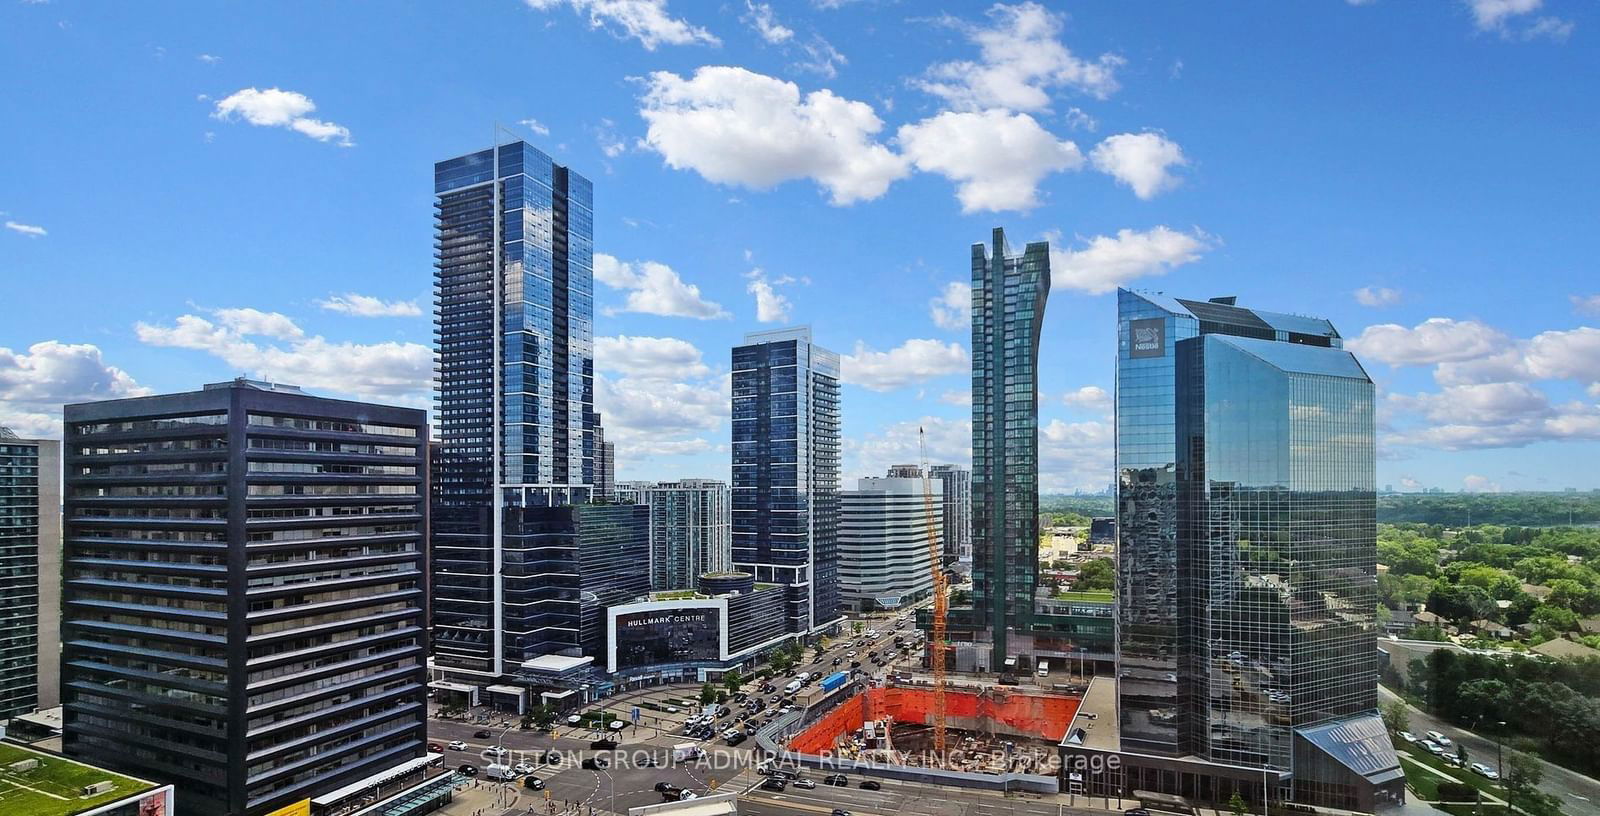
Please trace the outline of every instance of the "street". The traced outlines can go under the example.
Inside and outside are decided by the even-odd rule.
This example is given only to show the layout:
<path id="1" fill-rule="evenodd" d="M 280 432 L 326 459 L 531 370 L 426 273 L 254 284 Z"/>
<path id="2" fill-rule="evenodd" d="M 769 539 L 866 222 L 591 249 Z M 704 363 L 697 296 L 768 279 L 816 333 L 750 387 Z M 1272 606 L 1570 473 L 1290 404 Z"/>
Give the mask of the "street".
<path id="1" fill-rule="evenodd" d="M 1600 814 L 1600 782 L 1558 765 L 1541 760 L 1545 773 L 1540 787 L 1544 792 L 1558 796 L 1565 812 L 1575 814 Z M 1428 730 L 1437 730 L 1466 747 L 1469 754 L 1469 761 L 1482 762 L 1493 767 L 1496 761 L 1496 745 L 1493 739 L 1481 736 L 1408 705 L 1411 733 L 1419 735 Z M 1401 698 L 1386 687 L 1379 685 L 1380 703 Z"/>

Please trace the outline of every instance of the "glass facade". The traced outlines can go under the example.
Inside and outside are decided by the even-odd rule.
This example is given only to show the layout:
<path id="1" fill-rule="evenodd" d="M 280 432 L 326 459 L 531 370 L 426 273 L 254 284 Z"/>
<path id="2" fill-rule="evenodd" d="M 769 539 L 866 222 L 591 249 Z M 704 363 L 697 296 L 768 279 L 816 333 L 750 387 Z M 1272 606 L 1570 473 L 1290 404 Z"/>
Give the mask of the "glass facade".
<path id="1" fill-rule="evenodd" d="M 1376 580 L 1373 385 L 1325 320 L 1240 308 L 1229 297 L 1201 302 L 1120 290 L 1116 388 L 1118 512 L 1117 628 L 1121 745 L 1126 752 L 1160 756 L 1192 756 L 1227 765 L 1293 771 L 1296 731 L 1330 721 L 1373 715 L 1376 709 Z"/>
<path id="2" fill-rule="evenodd" d="M 1037 583 L 1038 521 L 1038 346 L 1050 284 L 1049 243 L 1029 243 L 1021 255 L 1012 255 L 1002 229 L 993 230 L 992 246 L 972 245 L 972 477 L 973 625 L 988 631 L 992 639 L 991 667 L 1000 667 L 1013 652 L 1008 649 L 1008 635 L 1030 631 Z"/>
<path id="3" fill-rule="evenodd" d="M 235 380 L 197 392 L 66 406 L 63 644 L 63 752 L 142 777 L 174 781 L 184 811 L 241 816 L 319 795 L 425 753 L 425 666 L 423 540 L 426 516 L 426 412 L 310 397 L 294 389 Z"/>
<path id="4" fill-rule="evenodd" d="M 971 471 L 955 465 L 932 465 L 929 475 L 942 483 L 942 507 L 944 542 L 943 550 L 944 562 L 947 567 L 959 562 L 970 566 L 972 558 Z"/>
<path id="5" fill-rule="evenodd" d="M 21 439 L 0 425 L 0 721 L 55 704 L 58 680 L 55 651 L 58 646 L 59 585 L 59 442 Z"/>
<path id="6" fill-rule="evenodd" d="M 523 142 L 514 142 L 435 164 L 436 268 L 439 444 L 434 459 L 433 533 L 434 661 L 438 667 L 491 682 L 529 658 L 574 647 L 577 619 L 544 603 L 562 579 L 537 534 L 519 529 L 522 509 L 587 502 L 596 479 L 596 416 L 593 410 L 593 218 L 591 182 Z"/>
<path id="7" fill-rule="evenodd" d="M 732 569 L 730 491 L 727 483 L 717 480 L 688 479 L 675 482 L 625 482 L 616 488 L 616 501 L 648 506 L 650 514 L 650 588 L 655 591 L 696 590 L 701 576 L 707 573 L 723 573 Z"/>
<path id="8" fill-rule="evenodd" d="M 786 625 L 790 633 L 808 634 L 833 625 L 840 617 L 837 544 L 840 439 L 839 356 L 812 343 L 809 328 L 753 333 L 732 351 L 732 559 L 736 568 L 754 575 L 758 581 L 784 585 L 788 594 Z"/>
<path id="9" fill-rule="evenodd" d="M 722 607 L 718 606 L 685 606 L 679 609 L 632 612 L 616 616 L 616 667 L 620 670 L 646 668 L 659 665 L 702 661 L 712 662 L 721 660 Z"/>

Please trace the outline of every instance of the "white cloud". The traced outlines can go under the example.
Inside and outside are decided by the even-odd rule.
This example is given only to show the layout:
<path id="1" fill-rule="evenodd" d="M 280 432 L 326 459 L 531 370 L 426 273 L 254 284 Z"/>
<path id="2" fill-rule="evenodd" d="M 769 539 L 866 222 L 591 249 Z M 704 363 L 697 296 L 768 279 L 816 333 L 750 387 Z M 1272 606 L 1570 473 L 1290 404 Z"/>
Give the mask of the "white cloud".
<path id="1" fill-rule="evenodd" d="M 809 41 L 798 43 L 799 48 L 805 54 L 805 58 L 798 61 L 792 66 L 797 69 L 814 73 L 826 79 L 832 79 L 838 75 L 838 66 L 848 64 L 848 59 L 823 37 L 814 33 Z"/>
<path id="2" fill-rule="evenodd" d="M 608 118 L 602 118 L 595 130 L 597 142 L 603 153 L 607 158 L 614 158 L 626 151 L 626 145 L 620 137 L 616 134 L 614 122 Z"/>
<path id="3" fill-rule="evenodd" d="M 1543 332 L 1529 341 L 1525 353 L 1526 366 L 1532 376 L 1539 379 L 1569 379 L 1587 383 L 1600 382 L 1600 328 L 1580 327 L 1575 329 Z"/>
<path id="4" fill-rule="evenodd" d="M 1504 38 L 1527 40 L 1546 38 L 1559 42 L 1566 41 L 1576 25 L 1570 21 L 1550 16 L 1539 16 L 1520 29 L 1514 26 L 1522 18 L 1543 8 L 1543 0 L 1464 0 L 1473 16 L 1475 25 L 1480 31 L 1497 33 Z"/>
<path id="5" fill-rule="evenodd" d="M 594 255 L 594 278 L 611 288 L 626 290 L 628 294 L 623 307 L 606 309 L 605 313 L 631 312 L 700 319 L 724 319 L 732 316 L 717 303 L 705 299 L 696 285 L 687 283 L 669 266 L 653 261 L 623 262 L 603 252 Z"/>
<path id="6" fill-rule="evenodd" d="M 148 395 L 151 390 L 138 384 L 127 372 L 106 362 L 100 348 L 91 344 L 70 344 L 50 340 L 36 343 L 20 353 L 0 346 L 0 424 L 11 428 L 20 435 L 31 437 L 55 437 L 60 435 L 61 405 L 66 404 Z"/>
<path id="7" fill-rule="evenodd" d="M 537 135 L 542 136 L 548 136 L 550 132 L 548 127 L 536 119 L 530 118 L 519 120 L 516 123 L 524 126 Z"/>
<path id="8" fill-rule="evenodd" d="M 1361 305 L 1371 307 L 1382 307 L 1395 304 L 1400 300 L 1401 294 L 1399 290 L 1385 287 L 1366 286 L 1354 291 L 1354 297 Z"/>
<path id="9" fill-rule="evenodd" d="M 4 222 L 5 228 L 31 238 L 43 237 L 49 234 L 44 227 L 8 220 Z"/>
<path id="10" fill-rule="evenodd" d="M 969 468 L 971 460 L 971 420 L 924 416 L 918 419 L 893 423 L 858 438 L 848 437 L 843 441 L 844 471 L 843 488 L 853 490 L 855 479 L 864 476 L 882 476 L 890 465 L 917 462 L 920 456 L 919 430 L 925 435 L 927 453 L 930 463 L 950 463 Z"/>
<path id="11" fill-rule="evenodd" d="M 961 281 L 948 282 L 937 297 L 930 299 L 929 304 L 931 318 L 938 327 L 953 330 L 966 330 L 970 328 L 972 313 L 972 289 L 969 283 Z"/>
<path id="12" fill-rule="evenodd" d="M 1400 482 L 1403 489 L 1408 490 L 1417 490 L 1422 487 L 1422 483 L 1418 480 L 1409 476 L 1402 476 Z"/>
<path id="13" fill-rule="evenodd" d="M 207 64 L 216 64 L 222 61 L 222 57 L 211 54 L 203 53 L 196 56 L 197 60 Z"/>
<path id="14" fill-rule="evenodd" d="M 1216 243 L 1214 238 L 1197 229 L 1190 233 L 1177 232 L 1165 226 L 1158 226 L 1142 232 L 1129 229 L 1119 230 L 1115 236 L 1094 236 L 1081 250 L 1062 247 L 1059 235 L 1052 236 L 1051 263 L 1052 284 L 1093 294 L 1104 294 L 1140 278 L 1160 276 L 1180 266 L 1196 261 Z"/>
<path id="15" fill-rule="evenodd" d="M 1063 402 L 1070 407 L 1078 408 L 1095 414 L 1109 416 L 1112 412 L 1111 394 L 1099 386 L 1088 385 L 1063 395 Z"/>
<path id="16" fill-rule="evenodd" d="M 1552 404 L 1545 394 L 1525 384 L 1500 382 L 1449 386 L 1434 394 L 1392 395 L 1384 402 L 1389 416 L 1384 445 L 1456 450 L 1520 447 L 1543 441 L 1600 440 L 1600 407 L 1580 401 Z"/>
<path id="17" fill-rule="evenodd" d="M 939 397 L 939 401 L 946 404 L 961 406 L 969 406 L 973 403 L 970 390 L 948 390 L 941 393 Z"/>
<path id="18" fill-rule="evenodd" d="M 780 44 L 789 40 L 795 35 L 793 30 L 779 23 L 771 6 L 765 3 L 756 3 L 751 0 L 746 0 L 747 14 L 743 18 L 767 43 Z"/>
<path id="19" fill-rule="evenodd" d="M 860 341 L 856 343 L 854 353 L 843 355 L 841 361 L 841 378 L 843 382 L 880 392 L 889 391 L 942 376 L 966 372 L 969 365 L 967 350 L 958 343 L 945 343 L 932 339 L 911 339 L 888 351 L 874 351 Z"/>
<path id="20" fill-rule="evenodd" d="M 317 305 L 325 310 L 363 317 L 413 317 L 422 315 L 421 307 L 414 301 L 385 301 L 379 298 L 355 293 L 348 293 L 341 295 L 331 295 L 328 299 L 317 300 Z"/>
<path id="21" fill-rule="evenodd" d="M 1574 295 L 1569 297 L 1576 311 L 1588 314 L 1600 314 L 1600 294 L 1586 296 Z"/>
<path id="22" fill-rule="evenodd" d="M 534 10 L 545 11 L 561 5 L 571 6 L 575 13 L 588 16 L 591 28 L 609 28 L 620 29 L 620 36 L 636 39 L 648 50 L 654 50 L 659 44 L 684 45 L 699 43 L 719 46 L 720 40 L 704 28 L 692 25 L 682 19 L 673 17 L 668 13 L 666 0 L 524 0 Z"/>
<path id="23" fill-rule="evenodd" d="M 957 196 L 965 213 L 984 211 L 1030 210 L 1038 205 L 1037 186 L 1049 173 L 1080 168 L 1085 160 L 1074 142 L 1055 138 L 1028 114 L 995 109 L 981 112 L 944 112 L 920 122 L 900 127 L 897 138 L 906 155 L 921 170 L 940 174 L 958 184 Z"/>
<path id="24" fill-rule="evenodd" d="M 1069 129 L 1092 132 L 1098 129 L 1099 123 L 1095 117 L 1077 107 L 1071 107 L 1063 117 Z"/>
<path id="25" fill-rule="evenodd" d="M 1180 179 L 1169 171 L 1174 168 L 1189 164 L 1179 145 L 1154 132 L 1116 134 L 1106 138 L 1091 151 L 1090 158 L 1096 169 L 1111 176 L 1131 188 L 1140 199 L 1147 200 L 1180 184 Z"/>
<path id="26" fill-rule="evenodd" d="M 1482 323 L 1472 320 L 1458 321 L 1447 318 L 1431 318 L 1414 327 L 1408 328 L 1395 324 L 1380 324 L 1367 327 L 1359 336 L 1346 342 L 1345 347 L 1365 359 L 1377 360 L 1392 365 L 1421 365 L 1445 362 L 1458 362 L 1483 358 L 1503 349 L 1511 342 L 1502 333 Z"/>
<path id="27" fill-rule="evenodd" d="M 755 297 L 758 322 L 766 323 L 783 322 L 789 319 L 791 304 L 787 298 L 776 291 L 773 283 L 768 281 L 760 269 L 756 269 L 750 276 L 751 280 L 747 286 L 747 291 Z"/>
<path id="28" fill-rule="evenodd" d="M 735 67 L 706 65 L 688 79 L 664 70 L 650 74 L 640 113 L 649 125 L 642 144 L 661 155 L 671 168 L 693 170 L 714 183 L 766 189 L 787 181 L 810 178 L 828 190 L 832 204 L 841 206 L 882 196 L 892 182 L 908 174 L 907 162 L 873 138 L 884 126 L 869 104 L 840 97 L 825 89 L 802 95 L 796 84 Z"/>
<path id="29" fill-rule="evenodd" d="M 1395 410 L 1419 413 L 1432 423 L 1440 425 L 1495 425 L 1546 416 L 1552 412 L 1552 407 L 1544 394 L 1524 383 L 1497 382 L 1450 386 L 1436 393 L 1412 395 L 1392 394 L 1387 397 Z"/>
<path id="30" fill-rule="evenodd" d="M 1114 72 L 1125 62 L 1120 56 L 1107 53 L 1092 61 L 1076 56 L 1058 40 L 1064 17 L 1033 1 L 1014 5 L 995 4 L 987 11 L 992 23 L 987 27 L 965 24 L 948 17 L 943 22 L 961 29 L 980 49 L 979 59 L 935 64 L 914 84 L 960 110 L 979 110 L 991 107 L 1028 111 L 1048 109 L 1054 89 L 1073 89 L 1104 100 L 1119 88 Z"/>
<path id="31" fill-rule="evenodd" d="M 387 342 L 370 344 L 330 341 L 320 336 L 307 336 L 285 316 L 248 309 L 230 309 L 213 311 L 216 323 L 194 314 L 181 315 L 170 327 L 139 322 L 135 327 L 137 337 L 147 345 L 205 351 L 251 377 L 373 399 L 403 400 L 409 404 L 424 404 L 432 387 L 434 356 L 432 347 L 414 343 Z M 285 341 L 285 345 L 257 343 L 250 336 L 267 336 Z"/>
<path id="32" fill-rule="evenodd" d="M 615 337 L 600 337 L 595 339 L 595 360 L 597 368 L 639 380 L 666 380 L 688 378 L 702 378 L 711 372 L 704 362 L 701 351 L 691 343 L 678 338 L 619 335 Z"/>
<path id="33" fill-rule="evenodd" d="M 1075 490 L 1100 490 L 1110 483 L 1113 469 L 1114 447 L 1114 426 L 1108 421 L 1066 422 L 1055 418 L 1039 429 L 1040 492 L 1061 492 Z"/>
<path id="34" fill-rule="evenodd" d="M 252 87 L 240 90 L 216 102 L 212 116 L 220 120 L 231 121 L 238 117 L 252 125 L 270 127 L 287 127 L 316 140 L 326 142 L 336 140 L 340 146 L 352 147 L 350 130 L 342 126 L 312 118 L 306 115 L 316 110 L 316 106 L 310 98 L 300 93 L 274 88 L 263 90 Z"/>
<path id="35" fill-rule="evenodd" d="M 1463 478 L 1462 483 L 1464 491 L 1471 493 L 1501 493 L 1501 486 L 1497 483 L 1484 476 L 1476 474 L 1469 474 Z"/>
<path id="36" fill-rule="evenodd" d="M 625 376 L 616 380 L 604 375 L 596 375 L 596 410 L 603 415 L 608 440 L 617 442 L 619 457 L 634 458 L 688 455 L 707 452 L 715 447 L 704 436 L 718 431 L 729 414 L 731 393 L 726 375 L 715 381 L 684 382 L 653 376 L 638 378 Z"/>

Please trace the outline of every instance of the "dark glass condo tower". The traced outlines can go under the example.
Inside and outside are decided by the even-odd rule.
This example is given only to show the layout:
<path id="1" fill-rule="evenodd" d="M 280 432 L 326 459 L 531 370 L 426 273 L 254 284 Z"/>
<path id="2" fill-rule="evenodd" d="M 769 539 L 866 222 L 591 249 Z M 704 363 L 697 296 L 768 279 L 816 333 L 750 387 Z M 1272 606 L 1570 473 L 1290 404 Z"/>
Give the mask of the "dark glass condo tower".
<path id="1" fill-rule="evenodd" d="M 1029 243 L 1021 255 L 1012 255 L 1001 228 L 993 229 L 992 246 L 972 244 L 972 479 L 973 622 L 978 629 L 987 631 L 992 641 L 991 669 L 998 670 L 1016 653 L 1008 649 L 1008 634 L 1028 634 L 1033 619 L 1038 557 L 1038 345 L 1051 281 L 1048 242 Z"/>
<path id="2" fill-rule="evenodd" d="M 593 400 L 593 223 L 591 182 L 523 142 L 513 142 L 435 164 L 437 341 L 439 354 L 438 419 L 440 430 L 433 518 L 433 666 L 453 679 L 486 685 L 508 676 L 535 658 L 553 655 L 576 657 L 585 651 L 585 621 L 597 598 L 615 594 L 584 582 L 577 552 L 591 535 L 609 539 L 618 525 L 636 530 L 640 548 L 648 546 L 639 516 L 630 508 L 589 504 L 596 481 L 596 424 Z"/>
<path id="3" fill-rule="evenodd" d="M 315 397 L 290 387 L 238 380 L 191 392 L 65 406 L 65 522 L 62 681 L 64 754 L 115 770 L 175 784 L 180 812 L 228 816 L 256 816 L 417 760 L 426 753 L 425 668 L 426 412 Z"/>
<path id="4" fill-rule="evenodd" d="M 1347 808 L 1391 794 L 1398 770 L 1376 711 L 1376 582 L 1373 384 L 1327 320 L 1241 308 L 1231 298 L 1197 301 L 1120 290 L 1117 389 L 1119 718 L 1122 750 L 1128 754 L 1192 758 L 1219 766 L 1276 770 L 1274 796 Z M 1159 784 L 1155 776 L 1129 784 Z"/>
<path id="5" fill-rule="evenodd" d="M 784 585 L 787 592 L 786 631 L 804 636 L 831 627 L 840 619 L 837 542 L 839 505 L 840 397 L 838 355 L 813 344 L 808 327 L 753 333 L 732 350 L 732 557 L 735 569 L 751 573 L 760 582 Z"/>

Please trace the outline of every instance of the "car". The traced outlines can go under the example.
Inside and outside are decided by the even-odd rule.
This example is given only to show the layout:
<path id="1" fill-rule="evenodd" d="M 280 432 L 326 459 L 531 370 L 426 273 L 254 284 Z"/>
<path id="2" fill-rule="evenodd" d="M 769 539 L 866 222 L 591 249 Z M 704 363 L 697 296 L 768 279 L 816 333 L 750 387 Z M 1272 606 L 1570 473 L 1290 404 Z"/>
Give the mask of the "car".
<path id="1" fill-rule="evenodd" d="M 541 779 L 535 776 L 529 775 L 524 778 L 524 787 L 535 791 L 542 790 L 546 787 L 546 783 Z"/>
<path id="2" fill-rule="evenodd" d="M 463 741 L 455 740 L 448 743 L 448 749 L 456 751 L 463 751 L 468 749 L 468 745 Z"/>
<path id="3" fill-rule="evenodd" d="M 523 775 L 529 774 L 534 772 L 535 768 L 533 765 L 525 761 L 514 764 L 513 770 L 516 774 Z"/>
<path id="4" fill-rule="evenodd" d="M 1494 780 L 1498 780 L 1500 775 L 1496 770 L 1482 763 L 1471 763 L 1470 770 L 1473 772 L 1487 779 Z"/>
<path id="5" fill-rule="evenodd" d="M 847 652 L 845 656 L 852 659 L 857 657 L 857 652 L 853 650 L 848 652 Z"/>
<path id="6" fill-rule="evenodd" d="M 848 786 L 848 779 L 846 775 L 842 774 L 834 774 L 824 777 L 823 784 L 831 786 L 844 787 Z"/>
<path id="7" fill-rule="evenodd" d="M 1447 753 L 1443 753 L 1439 755 L 1440 760 L 1446 764 L 1457 768 L 1461 767 L 1461 761 L 1459 757 L 1453 754 Z"/>
<path id="8" fill-rule="evenodd" d="M 497 758 L 505 756 L 510 754 L 510 750 L 499 746 L 491 746 L 484 749 L 484 753 Z"/>
<path id="9" fill-rule="evenodd" d="M 494 734 L 489 730 L 485 729 L 481 729 L 473 733 L 474 738 L 479 739 L 490 739 Z"/>
<path id="10" fill-rule="evenodd" d="M 817 786 L 815 781 L 808 779 L 798 779 L 793 781 L 793 785 L 797 788 L 806 789 L 813 789 Z"/>
<path id="11" fill-rule="evenodd" d="M 1151 813 L 1147 809 L 1140 807 L 1131 808 L 1124 811 L 1124 816 L 1151 816 Z"/>
<path id="12" fill-rule="evenodd" d="M 623 721 L 617 720 L 619 721 L 612 721 L 608 726 L 611 731 L 616 732 L 623 730 L 627 724 Z"/>
<path id="13" fill-rule="evenodd" d="M 725 741 L 727 745 L 731 747 L 739 745 L 747 739 L 747 736 L 741 732 L 725 738 Z"/>
<path id="14" fill-rule="evenodd" d="M 851 669 L 859 669 L 862 665 L 860 661 L 856 660 L 852 660 L 849 665 Z"/>
<path id="15" fill-rule="evenodd" d="M 582 724 L 582 717 L 575 714 L 567 717 L 565 721 L 568 726 L 576 726 Z"/>
<path id="16" fill-rule="evenodd" d="M 1430 739 L 1424 739 L 1418 744 L 1425 750 L 1435 755 L 1441 755 L 1444 751 L 1443 747 Z"/>
<path id="17" fill-rule="evenodd" d="M 675 714 L 680 712 L 680 709 L 675 706 L 668 705 L 664 709 L 667 713 L 671 713 Z"/>
<path id="18" fill-rule="evenodd" d="M 834 667 L 840 666 L 843 662 L 843 658 L 836 657 L 832 661 L 831 665 Z"/>
<path id="19" fill-rule="evenodd" d="M 786 790 L 788 783 L 786 779 L 776 776 L 772 776 L 763 781 L 760 787 L 765 790 L 778 792 L 782 792 Z"/>
<path id="20" fill-rule="evenodd" d="M 1401 739 L 1407 743 L 1416 743 L 1418 739 L 1415 735 L 1408 731 L 1402 731 L 1397 734 Z"/>
<path id="21" fill-rule="evenodd" d="M 665 781 L 658 781 L 654 786 L 654 791 L 658 793 L 666 792 L 667 790 L 676 788 L 678 787 L 669 782 Z"/>
<path id="22" fill-rule="evenodd" d="M 609 767 L 609 762 L 603 757 L 591 757 L 582 760 L 581 768 L 587 770 L 600 770 Z"/>
<path id="23" fill-rule="evenodd" d="M 1014 686 L 1020 684 L 1020 681 L 1015 677 L 1011 675 L 1002 675 L 997 681 L 999 685 L 1010 685 Z"/>
<path id="24" fill-rule="evenodd" d="M 1450 747 L 1452 743 L 1451 739 L 1438 731 L 1431 730 L 1425 733 L 1427 737 L 1434 742 L 1444 747 Z"/>
<path id="25" fill-rule="evenodd" d="M 880 791 L 882 787 L 878 781 L 869 779 L 868 780 L 864 780 L 859 783 L 859 788 L 865 790 L 876 791 Z"/>
<path id="26" fill-rule="evenodd" d="M 470 777 L 476 776 L 479 772 L 477 767 L 469 764 L 463 764 L 457 769 L 460 774 Z"/>
<path id="27" fill-rule="evenodd" d="M 607 739 L 599 739 L 591 742 L 590 745 L 591 750 L 613 750 L 619 747 L 620 743 L 615 740 Z"/>
<path id="28" fill-rule="evenodd" d="M 831 813 L 831 816 L 851 816 L 851 813 L 849 811 L 837 808 L 834 808 Z"/>

